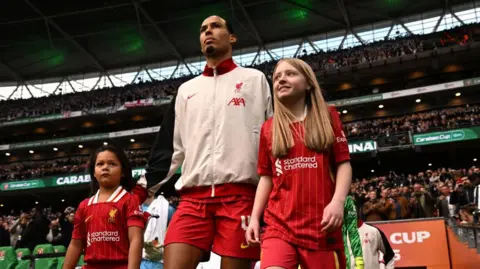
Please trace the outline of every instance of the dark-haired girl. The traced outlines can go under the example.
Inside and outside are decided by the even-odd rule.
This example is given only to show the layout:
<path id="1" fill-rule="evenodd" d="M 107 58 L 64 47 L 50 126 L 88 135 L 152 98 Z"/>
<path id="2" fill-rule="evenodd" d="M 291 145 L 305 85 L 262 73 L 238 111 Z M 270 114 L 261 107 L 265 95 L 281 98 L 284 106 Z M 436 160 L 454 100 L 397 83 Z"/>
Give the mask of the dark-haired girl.
<path id="1" fill-rule="evenodd" d="M 89 171 L 92 179 L 91 184 L 93 196 L 81 202 L 75 216 L 72 240 L 68 248 L 63 269 L 74 269 L 82 250 L 85 249 L 85 260 L 87 269 L 105 268 L 110 269 L 127 269 L 139 268 L 141 260 L 143 243 L 143 230 L 145 226 L 145 217 L 140 205 L 143 200 L 137 194 L 143 195 L 141 190 L 137 190 L 135 195 L 130 192 L 135 189 L 135 183 L 132 178 L 132 169 L 124 152 L 116 147 L 110 145 L 99 148 L 90 158 Z"/>

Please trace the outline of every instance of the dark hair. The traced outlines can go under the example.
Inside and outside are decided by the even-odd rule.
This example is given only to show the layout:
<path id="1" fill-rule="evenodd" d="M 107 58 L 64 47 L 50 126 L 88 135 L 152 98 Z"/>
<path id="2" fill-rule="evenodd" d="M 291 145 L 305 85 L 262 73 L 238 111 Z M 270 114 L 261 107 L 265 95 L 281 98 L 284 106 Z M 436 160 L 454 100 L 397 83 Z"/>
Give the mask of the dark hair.
<path id="1" fill-rule="evenodd" d="M 225 24 L 229 33 L 230 34 L 234 35 L 235 34 L 233 28 L 232 24 L 227 20 L 225 19 L 224 18 Z"/>
<path id="2" fill-rule="evenodd" d="M 111 144 L 102 146 L 96 150 L 96 152 L 91 155 L 88 165 L 88 169 L 91 179 L 90 188 L 91 186 L 91 192 L 93 196 L 99 190 L 99 185 L 97 180 L 95 177 L 95 165 L 97 158 L 98 154 L 105 151 L 109 151 L 115 154 L 117 158 L 120 162 L 122 170 L 122 175 L 121 179 L 120 184 L 126 191 L 130 192 L 135 185 L 135 183 L 132 178 L 132 170 L 131 165 L 124 151 Z"/>

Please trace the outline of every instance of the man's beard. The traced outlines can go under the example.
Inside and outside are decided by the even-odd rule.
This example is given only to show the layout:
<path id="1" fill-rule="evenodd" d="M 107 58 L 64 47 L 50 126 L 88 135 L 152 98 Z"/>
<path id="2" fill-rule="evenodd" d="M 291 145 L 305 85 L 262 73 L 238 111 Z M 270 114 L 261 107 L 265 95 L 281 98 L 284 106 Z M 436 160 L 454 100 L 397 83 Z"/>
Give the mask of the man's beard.
<path id="1" fill-rule="evenodd" d="M 206 55 L 204 56 L 211 57 L 215 57 L 217 53 L 217 49 L 216 51 L 215 47 L 211 46 L 207 46 L 204 53 Z"/>

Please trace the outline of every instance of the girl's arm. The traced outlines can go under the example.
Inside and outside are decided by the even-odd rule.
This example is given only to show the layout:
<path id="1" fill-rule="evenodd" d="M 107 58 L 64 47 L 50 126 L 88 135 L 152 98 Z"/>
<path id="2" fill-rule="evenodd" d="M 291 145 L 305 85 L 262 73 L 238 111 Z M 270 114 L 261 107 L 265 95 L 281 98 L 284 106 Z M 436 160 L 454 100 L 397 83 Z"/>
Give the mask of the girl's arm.
<path id="1" fill-rule="evenodd" d="M 351 165 L 349 161 L 339 164 L 337 167 L 335 192 L 332 200 L 341 202 L 343 204 L 349 192 L 352 179 L 352 169 Z"/>
<path id="2" fill-rule="evenodd" d="M 141 259 L 142 259 L 143 237 L 143 230 L 141 227 L 135 226 L 131 226 L 129 227 L 128 228 L 128 233 L 130 245 L 129 248 L 128 265 L 128 269 L 136 269 L 140 268 Z"/>
<path id="3" fill-rule="evenodd" d="M 263 213 L 270 194 L 273 186 L 272 180 L 271 176 L 261 176 L 257 189 L 252 212 L 251 220 L 261 221 L 260 220 L 260 219 Z"/>
<path id="4" fill-rule="evenodd" d="M 263 213 L 270 194 L 273 186 L 272 180 L 271 176 L 261 176 L 257 189 L 253 208 L 250 221 L 249 226 L 246 233 L 246 239 L 249 244 L 256 244 L 260 243 L 260 219 Z"/>
<path id="5" fill-rule="evenodd" d="M 79 239 L 72 239 L 69 245 L 65 258 L 64 263 L 62 268 L 65 269 L 74 269 L 77 265 L 80 256 L 83 249 L 83 240 Z"/>
<path id="6" fill-rule="evenodd" d="M 323 219 L 321 224 L 325 227 L 321 231 L 328 231 L 340 227 L 343 221 L 343 216 L 344 204 L 346 197 L 349 193 L 352 175 L 352 168 L 349 161 L 341 162 L 337 167 L 335 191 L 331 202 L 327 206 L 324 211 Z"/>

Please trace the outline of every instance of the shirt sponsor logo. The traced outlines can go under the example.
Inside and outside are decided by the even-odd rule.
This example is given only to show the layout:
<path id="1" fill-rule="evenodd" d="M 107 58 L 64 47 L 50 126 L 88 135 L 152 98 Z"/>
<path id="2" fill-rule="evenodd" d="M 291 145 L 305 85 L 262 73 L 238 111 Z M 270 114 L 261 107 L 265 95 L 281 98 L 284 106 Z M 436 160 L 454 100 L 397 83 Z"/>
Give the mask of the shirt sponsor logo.
<path id="1" fill-rule="evenodd" d="M 235 98 L 232 98 L 230 102 L 229 101 L 228 106 L 232 105 L 237 106 L 242 106 L 243 104 L 244 108 L 246 106 L 245 99 L 243 98 L 239 98 L 233 97 Z"/>
<path id="2" fill-rule="evenodd" d="M 338 143 L 346 143 L 347 141 L 344 131 L 341 131 L 342 136 L 340 137 L 336 137 L 337 144 Z"/>
<path id="3" fill-rule="evenodd" d="M 87 233 L 87 246 L 91 246 L 91 244 L 98 242 L 120 242 L 120 238 L 119 233 L 118 231 L 100 231 L 102 232 L 97 232 Z"/>
<path id="4" fill-rule="evenodd" d="M 301 156 L 301 157 L 292 158 L 283 160 L 283 167 L 282 164 L 282 160 L 278 159 L 275 163 L 276 168 L 277 176 L 279 176 L 284 173 L 282 172 L 284 171 L 300 169 L 307 169 L 318 168 L 318 164 L 315 156 L 311 157 L 305 157 Z"/>

